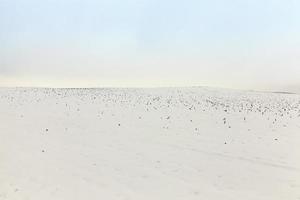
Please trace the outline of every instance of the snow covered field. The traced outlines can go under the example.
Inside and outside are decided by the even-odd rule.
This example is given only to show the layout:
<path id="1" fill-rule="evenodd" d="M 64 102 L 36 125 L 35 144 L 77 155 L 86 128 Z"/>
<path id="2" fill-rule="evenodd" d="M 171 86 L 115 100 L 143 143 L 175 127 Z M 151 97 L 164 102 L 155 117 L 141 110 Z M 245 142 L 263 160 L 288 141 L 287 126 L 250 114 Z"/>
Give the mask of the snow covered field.
<path id="1" fill-rule="evenodd" d="M 300 200 L 300 95 L 250 92 L 195 87 L 191 88 L 129 89 L 67 89 L 5 88 L 0 89 L 0 200 L 100 200 L 130 200 L 158 199 L 165 200 L 215 199 L 230 200 Z"/>

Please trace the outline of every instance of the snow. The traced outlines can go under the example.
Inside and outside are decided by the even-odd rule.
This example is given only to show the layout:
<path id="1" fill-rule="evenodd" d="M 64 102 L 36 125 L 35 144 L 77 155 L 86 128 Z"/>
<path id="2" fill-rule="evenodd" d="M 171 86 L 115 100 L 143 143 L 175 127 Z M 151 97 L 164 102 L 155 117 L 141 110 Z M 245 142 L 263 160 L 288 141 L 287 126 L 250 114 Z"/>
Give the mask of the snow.
<path id="1" fill-rule="evenodd" d="M 300 95 L 293 94 L 265 93 L 198 87 L 185 88 L 135 89 L 62 89 L 27 88 L 0 88 L 0 200 L 14 200 L 25 199 L 32 200 L 101 199 L 115 200 L 173 199 L 188 200 L 192 199 L 253 200 L 300 199 Z"/>

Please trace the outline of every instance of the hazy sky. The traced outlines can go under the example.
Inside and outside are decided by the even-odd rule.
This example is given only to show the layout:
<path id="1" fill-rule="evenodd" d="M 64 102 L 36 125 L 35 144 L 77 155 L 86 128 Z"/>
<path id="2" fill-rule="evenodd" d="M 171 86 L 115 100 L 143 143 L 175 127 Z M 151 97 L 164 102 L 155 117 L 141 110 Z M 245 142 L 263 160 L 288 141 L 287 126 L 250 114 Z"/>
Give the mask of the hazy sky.
<path id="1" fill-rule="evenodd" d="M 174 0 L 0 0 L 0 86 L 47 86 L 60 87 L 117 86 L 175 86 L 202 85 L 241 88 L 249 88 L 258 89 L 283 85 L 300 85 L 300 0 L 186 0 L 182 1 Z"/>

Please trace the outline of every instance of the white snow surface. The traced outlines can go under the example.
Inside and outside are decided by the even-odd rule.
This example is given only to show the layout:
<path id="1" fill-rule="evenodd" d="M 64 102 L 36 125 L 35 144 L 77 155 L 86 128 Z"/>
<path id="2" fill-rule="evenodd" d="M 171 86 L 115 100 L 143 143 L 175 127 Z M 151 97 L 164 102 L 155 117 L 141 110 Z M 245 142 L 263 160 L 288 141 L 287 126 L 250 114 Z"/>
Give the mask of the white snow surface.
<path id="1" fill-rule="evenodd" d="M 188 200 L 192 199 L 219 200 L 300 200 L 300 96 L 295 94 L 262 93 L 197 87 L 185 88 L 135 89 L 54 89 L 32 88 L 0 88 L 0 200 L 97 200 L 101 199 L 110 200 Z"/>

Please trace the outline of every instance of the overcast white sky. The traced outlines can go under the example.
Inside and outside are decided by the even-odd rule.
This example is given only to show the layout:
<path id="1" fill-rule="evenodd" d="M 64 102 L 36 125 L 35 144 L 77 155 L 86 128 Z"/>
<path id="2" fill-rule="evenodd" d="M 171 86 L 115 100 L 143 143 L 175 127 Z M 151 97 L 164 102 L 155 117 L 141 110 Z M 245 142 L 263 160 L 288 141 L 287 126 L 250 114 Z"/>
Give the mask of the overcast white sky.
<path id="1" fill-rule="evenodd" d="M 187 0 L 183 1 L 173 0 L 0 0 L 0 86 L 30 86 L 75 87 L 126 86 L 134 87 L 157 86 L 182 86 L 199 85 L 251 89 L 271 88 L 300 85 L 300 0 L 213 0 L 209 1 L 199 0 Z"/>

